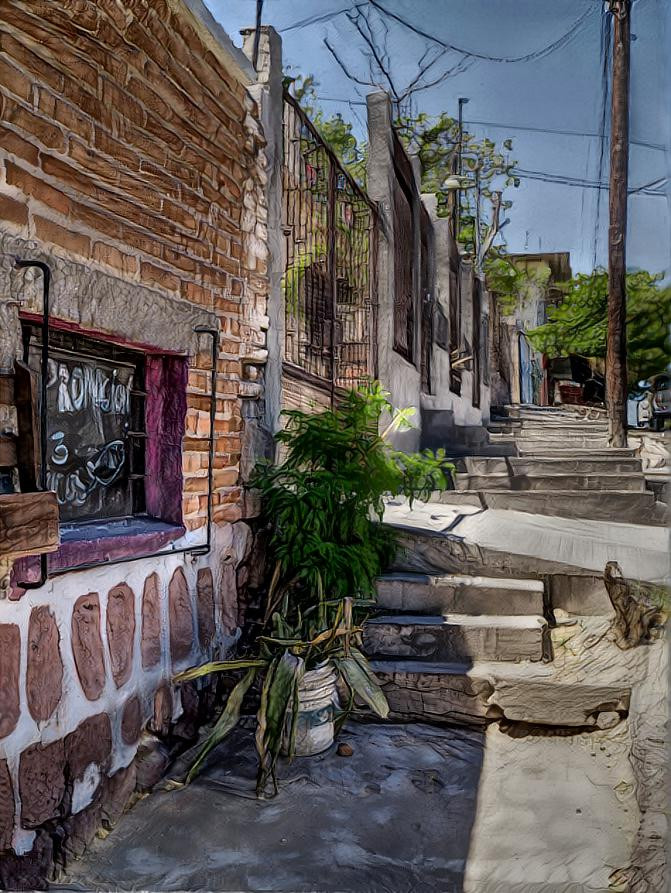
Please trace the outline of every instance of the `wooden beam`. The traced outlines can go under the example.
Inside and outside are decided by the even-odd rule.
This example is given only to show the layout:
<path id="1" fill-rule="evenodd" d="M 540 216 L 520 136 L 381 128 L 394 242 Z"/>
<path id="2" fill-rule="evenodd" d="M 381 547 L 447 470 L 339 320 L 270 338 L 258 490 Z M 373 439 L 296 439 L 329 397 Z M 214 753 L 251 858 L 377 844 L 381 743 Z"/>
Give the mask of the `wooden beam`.
<path id="1" fill-rule="evenodd" d="M 0 557 L 18 558 L 57 550 L 60 544 L 59 529 L 59 512 L 55 492 L 40 492 L 5 494 L 0 495 Z"/>

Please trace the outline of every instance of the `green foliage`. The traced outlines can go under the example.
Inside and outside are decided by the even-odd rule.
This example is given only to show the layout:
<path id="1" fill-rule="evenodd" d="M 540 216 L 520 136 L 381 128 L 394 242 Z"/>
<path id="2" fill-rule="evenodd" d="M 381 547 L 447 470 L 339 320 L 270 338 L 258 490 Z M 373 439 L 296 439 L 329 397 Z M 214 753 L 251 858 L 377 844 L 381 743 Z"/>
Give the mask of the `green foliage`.
<path id="1" fill-rule="evenodd" d="M 576 354 L 588 357 L 605 357 L 608 321 L 608 284 L 606 271 L 599 269 L 590 274 L 578 274 L 564 286 L 565 296 L 559 307 L 548 309 L 549 322 L 527 333 L 534 347 L 552 357 Z M 627 273 L 626 281 L 627 295 L 627 357 L 629 378 L 632 383 L 650 376 L 666 368 L 669 356 L 668 326 L 671 315 L 671 287 L 660 285 L 661 276 L 644 271 Z"/>
<path id="2" fill-rule="evenodd" d="M 316 413 L 285 412 L 286 427 L 276 438 L 287 450 L 281 465 L 260 464 L 252 484 L 260 490 L 265 510 L 274 527 L 271 549 L 278 568 L 278 591 L 290 588 L 298 605 L 321 588 L 329 598 L 360 597 L 374 592 L 374 580 L 391 557 L 394 545 L 391 533 L 376 522 L 382 519 L 385 495 L 427 496 L 431 490 L 445 488 L 448 470 L 443 453 L 434 455 L 429 452 L 410 456 L 392 449 L 386 438 L 395 429 L 409 427 L 408 412 L 394 412 L 385 393 L 376 382 L 363 392 L 350 391 L 337 409 Z M 379 433 L 380 420 L 385 412 L 392 418 L 385 432 Z"/>
<path id="3" fill-rule="evenodd" d="M 420 113 L 416 115 L 401 115 L 394 123 L 401 139 L 408 150 L 419 156 L 422 170 L 422 192 L 438 195 L 438 216 L 449 216 L 450 192 L 443 187 L 445 180 L 455 169 L 455 161 L 459 143 L 458 121 L 444 112 L 436 116 Z M 351 122 L 345 120 L 340 113 L 327 117 L 319 105 L 317 92 L 318 82 L 312 74 L 293 76 L 287 73 L 284 83 L 308 114 L 323 137 L 358 184 L 365 187 L 368 146 L 357 141 Z M 464 175 L 473 182 L 477 177 L 480 202 L 490 202 L 495 189 L 500 191 L 511 185 L 517 187 L 521 181 L 513 174 L 516 162 L 507 155 L 513 148 L 512 139 L 506 139 L 498 147 L 494 141 L 485 138 L 478 140 L 465 129 L 462 134 L 462 166 Z M 471 254 L 475 253 L 476 200 L 473 190 L 463 190 L 461 200 L 460 229 L 460 241 Z M 483 241 L 489 222 L 486 210 L 480 206 L 480 237 Z M 503 201 L 501 207 L 504 211 L 512 206 L 511 201 Z"/>
<path id="4" fill-rule="evenodd" d="M 294 261 L 287 268 L 282 278 L 282 286 L 287 310 L 296 316 L 304 311 L 301 301 L 301 286 L 307 270 L 315 264 L 326 263 L 327 251 L 325 243 L 315 239 L 315 244 L 309 249 L 296 254 Z"/>
<path id="5" fill-rule="evenodd" d="M 448 216 L 450 207 L 450 192 L 443 187 L 444 182 L 456 168 L 456 161 L 459 144 L 458 121 L 445 113 L 435 116 L 421 113 L 412 117 L 405 116 L 395 122 L 398 132 L 409 151 L 418 154 L 422 169 L 422 191 L 438 195 L 438 216 Z M 512 150 L 512 140 L 506 139 L 498 149 L 495 142 L 486 138 L 478 140 L 464 129 L 462 139 L 462 167 L 464 175 L 473 182 L 478 179 L 480 199 L 491 200 L 495 189 L 501 190 L 508 186 L 519 186 L 519 180 L 514 174 L 515 161 L 506 154 Z M 476 195 L 474 190 L 463 190 L 460 220 L 460 240 L 472 255 L 475 249 L 475 209 Z M 481 238 L 483 238 L 488 222 L 485 213 L 481 211 Z M 504 201 L 501 209 L 508 209 L 513 205 L 510 201 Z"/>
<path id="6" fill-rule="evenodd" d="M 523 304 L 535 286 L 543 289 L 547 287 L 551 274 L 549 267 L 527 268 L 523 265 L 518 266 L 508 257 L 503 254 L 498 253 L 488 258 L 485 264 L 485 272 L 487 288 L 497 295 L 501 309 L 504 315 L 510 315 L 514 313 L 515 309 Z"/>
<path id="7" fill-rule="evenodd" d="M 367 145 L 359 143 L 353 131 L 353 124 L 345 120 L 340 112 L 327 117 L 318 103 L 317 91 L 318 82 L 312 74 L 300 75 L 293 77 L 288 74 L 285 78 L 285 86 L 291 89 L 293 95 L 309 116 L 324 140 L 356 182 L 361 186 L 366 186 Z"/>

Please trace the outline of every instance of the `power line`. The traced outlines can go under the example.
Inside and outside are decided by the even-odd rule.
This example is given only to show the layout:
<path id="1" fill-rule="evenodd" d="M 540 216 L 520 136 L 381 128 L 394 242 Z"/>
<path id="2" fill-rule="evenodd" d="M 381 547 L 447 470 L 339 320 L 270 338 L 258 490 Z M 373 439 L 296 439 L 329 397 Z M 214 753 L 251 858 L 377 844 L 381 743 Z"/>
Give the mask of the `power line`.
<path id="1" fill-rule="evenodd" d="M 295 22 L 283 28 L 279 29 L 279 33 L 283 33 L 317 24 L 327 22 L 338 16 L 350 11 L 351 9 L 366 5 L 365 3 L 357 3 L 357 4 L 346 6 L 332 12 L 311 16 Z"/>
<path id="2" fill-rule="evenodd" d="M 570 27 L 562 36 L 541 49 L 516 57 L 499 57 L 468 50 L 450 43 L 419 28 L 411 22 L 385 7 L 377 0 L 368 0 L 369 4 L 382 14 L 394 20 L 415 33 L 447 49 L 468 57 L 485 61 L 501 63 L 515 63 L 535 61 L 548 55 L 567 44 L 575 36 L 581 25 L 598 9 L 597 5 L 588 6 L 585 11 Z"/>
<path id="3" fill-rule="evenodd" d="M 591 181 L 584 178 L 572 177 L 568 175 L 554 174 L 548 172 L 527 170 L 528 169 L 512 169 L 512 175 L 524 179 L 532 179 L 555 184 L 572 186 L 582 188 L 589 188 L 603 190 L 609 190 L 609 185 L 605 182 Z M 650 186 L 661 185 L 667 181 L 669 177 L 663 176 L 650 183 L 630 189 L 628 193 L 666 197 L 665 191 L 658 189 L 651 189 Z"/>
<path id="4" fill-rule="evenodd" d="M 484 126 L 507 130 L 514 130 L 561 135 L 585 137 L 596 139 L 607 139 L 607 137 L 602 137 L 600 133 L 586 131 L 562 129 L 488 121 L 482 120 L 465 120 L 463 124 L 474 126 Z M 335 97 L 318 96 L 318 102 L 335 102 L 344 104 L 366 106 L 365 100 L 353 100 Z M 665 151 L 665 146 L 661 144 L 642 140 L 631 139 L 630 143 L 657 151 Z"/>

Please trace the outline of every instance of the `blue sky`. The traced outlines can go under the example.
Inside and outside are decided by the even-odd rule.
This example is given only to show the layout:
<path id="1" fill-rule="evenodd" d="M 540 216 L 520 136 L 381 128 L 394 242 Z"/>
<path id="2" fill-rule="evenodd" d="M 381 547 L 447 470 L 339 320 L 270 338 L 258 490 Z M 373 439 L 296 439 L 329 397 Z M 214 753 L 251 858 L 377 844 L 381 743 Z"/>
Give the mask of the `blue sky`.
<path id="1" fill-rule="evenodd" d="M 467 124 L 472 133 L 499 141 L 512 136 L 517 166 L 535 176 L 556 176 L 598 181 L 601 139 L 584 134 L 597 134 L 601 124 L 602 94 L 601 53 L 602 0 L 380 0 L 390 10 L 446 42 L 483 55 L 510 57 L 535 52 L 565 34 L 584 12 L 588 14 L 569 42 L 543 58 L 528 62 L 495 62 L 480 60 L 417 97 L 419 110 L 434 114 L 443 111 L 456 115 L 457 97 L 466 95 L 465 120 L 488 124 Z M 628 267 L 671 272 L 671 27 L 671 0 L 634 0 L 632 57 L 630 189 L 649 184 L 661 195 L 631 194 L 629 204 Z M 597 265 L 607 262 L 608 192 L 591 188 L 581 188 L 529 177 L 505 195 L 514 202 L 505 231 L 510 252 L 570 251 L 574 272 L 592 269 L 595 244 Z M 363 70 L 359 48 L 361 41 L 344 14 L 301 27 L 290 27 L 306 19 L 329 15 L 350 6 L 355 0 L 265 0 L 263 21 L 282 33 L 285 65 L 316 76 L 326 112 L 340 111 L 364 134 L 365 106 L 360 105 L 366 90 L 347 79 L 323 44 L 324 36 L 340 50 L 351 69 Z M 393 21 L 390 25 L 389 46 L 400 81 L 411 79 L 427 41 Z M 240 28 L 254 23 L 255 0 L 205 0 L 209 8 L 238 45 Z M 601 176 L 608 177 L 608 143 Z M 460 57 L 450 52 L 445 61 L 454 64 Z M 579 136 L 547 131 L 578 131 Z"/>

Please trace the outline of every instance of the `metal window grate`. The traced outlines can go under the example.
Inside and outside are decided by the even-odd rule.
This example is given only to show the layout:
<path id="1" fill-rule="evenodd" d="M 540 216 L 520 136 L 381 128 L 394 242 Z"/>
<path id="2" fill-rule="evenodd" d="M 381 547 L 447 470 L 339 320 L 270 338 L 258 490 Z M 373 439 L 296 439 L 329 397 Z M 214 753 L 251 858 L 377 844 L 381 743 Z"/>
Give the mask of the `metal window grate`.
<path id="1" fill-rule="evenodd" d="M 142 353 L 86 337 L 52 329 L 50 336 L 47 388 L 47 445 L 46 466 L 48 487 L 56 492 L 61 522 L 73 522 L 124 518 L 144 513 L 145 424 L 144 357 Z M 37 326 L 27 323 L 24 327 L 24 358 L 32 372 L 39 375 L 41 346 L 40 332 Z"/>

